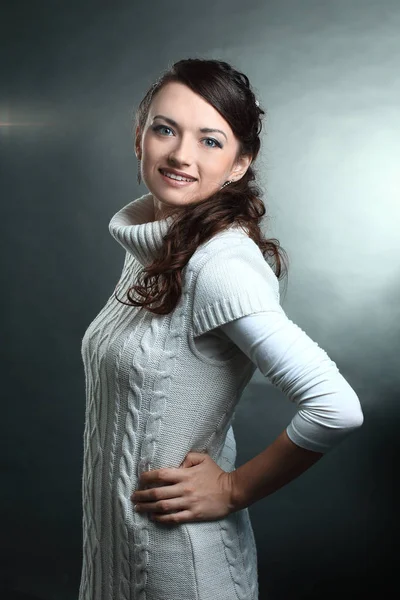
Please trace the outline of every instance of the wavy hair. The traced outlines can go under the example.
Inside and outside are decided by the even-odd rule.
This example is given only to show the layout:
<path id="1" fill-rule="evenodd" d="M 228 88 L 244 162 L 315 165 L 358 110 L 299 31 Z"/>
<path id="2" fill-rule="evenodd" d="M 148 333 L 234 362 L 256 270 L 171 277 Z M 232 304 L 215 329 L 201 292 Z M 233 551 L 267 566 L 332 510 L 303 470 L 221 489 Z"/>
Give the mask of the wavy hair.
<path id="1" fill-rule="evenodd" d="M 152 100 L 157 92 L 169 82 L 180 82 L 202 97 L 218 111 L 229 124 L 239 143 L 236 159 L 244 155 L 252 155 L 252 161 L 245 174 L 238 180 L 217 191 L 210 196 L 184 206 L 176 213 L 166 234 L 163 238 L 164 244 L 160 256 L 149 265 L 143 268 L 138 276 L 139 283 L 132 285 L 127 292 L 128 302 L 123 302 L 114 294 L 118 301 L 128 305 L 145 307 L 154 314 L 168 314 L 176 307 L 182 292 L 182 270 L 198 247 L 220 232 L 227 229 L 234 223 L 247 228 L 249 237 L 257 244 L 265 259 L 272 258 L 272 267 L 279 280 L 288 273 L 288 260 L 286 252 L 275 238 L 265 239 L 259 223 L 266 212 L 260 188 L 256 184 L 256 171 L 254 164 L 260 149 L 260 135 L 262 128 L 262 116 L 266 113 L 260 106 L 250 85 L 248 77 L 223 61 L 196 58 L 180 60 L 162 74 L 150 88 L 138 106 L 134 127 L 143 133 Z M 131 293 L 136 292 L 140 298 L 135 300 Z"/>

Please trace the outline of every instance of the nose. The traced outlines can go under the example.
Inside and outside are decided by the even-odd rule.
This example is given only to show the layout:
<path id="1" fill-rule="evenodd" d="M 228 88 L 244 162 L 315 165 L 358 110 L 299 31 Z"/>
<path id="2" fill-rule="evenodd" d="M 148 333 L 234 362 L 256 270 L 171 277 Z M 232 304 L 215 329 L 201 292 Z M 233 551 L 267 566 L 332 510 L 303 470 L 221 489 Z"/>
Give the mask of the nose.
<path id="1" fill-rule="evenodd" d="M 183 137 L 180 139 L 176 139 L 173 149 L 170 152 L 168 157 L 172 166 L 172 162 L 175 165 L 181 165 L 190 166 L 193 161 L 193 149 L 192 144 L 188 138 Z"/>

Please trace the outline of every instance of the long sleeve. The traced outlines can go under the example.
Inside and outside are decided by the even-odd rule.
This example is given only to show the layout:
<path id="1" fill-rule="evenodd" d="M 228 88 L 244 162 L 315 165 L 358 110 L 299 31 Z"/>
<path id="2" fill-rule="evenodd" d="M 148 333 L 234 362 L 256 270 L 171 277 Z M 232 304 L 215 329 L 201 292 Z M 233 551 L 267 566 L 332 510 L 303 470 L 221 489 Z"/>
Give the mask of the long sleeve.
<path id="1" fill-rule="evenodd" d="M 292 401 L 296 403 L 298 410 L 286 430 L 290 439 L 299 446 L 313 451 L 326 452 L 363 423 L 363 414 L 357 394 L 341 374 L 336 365 L 323 350 L 299 327 L 289 319 L 276 299 L 271 294 L 269 298 L 271 309 L 238 318 L 220 326 L 221 330 L 246 354 L 264 375 Z"/>

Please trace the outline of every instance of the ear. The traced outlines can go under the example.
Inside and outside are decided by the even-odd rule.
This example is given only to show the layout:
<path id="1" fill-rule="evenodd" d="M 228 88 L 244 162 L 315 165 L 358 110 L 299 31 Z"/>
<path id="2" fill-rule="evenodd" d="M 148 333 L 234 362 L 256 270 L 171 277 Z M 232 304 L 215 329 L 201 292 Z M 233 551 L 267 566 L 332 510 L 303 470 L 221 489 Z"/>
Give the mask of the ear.
<path id="1" fill-rule="evenodd" d="M 141 159 L 141 153 L 142 155 L 141 148 L 141 136 L 139 126 L 136 127 L 135 136 L 135 153 L 137 158 L 140 159 Z"/>
<path id="2" fill-rule="evenodd" d="M 236 181 L 240 179 L 246 172 L 252 161 L 252 155 L 242 155 L 235 164 L 235 165 L 229 177 L 229 179 Z"/>

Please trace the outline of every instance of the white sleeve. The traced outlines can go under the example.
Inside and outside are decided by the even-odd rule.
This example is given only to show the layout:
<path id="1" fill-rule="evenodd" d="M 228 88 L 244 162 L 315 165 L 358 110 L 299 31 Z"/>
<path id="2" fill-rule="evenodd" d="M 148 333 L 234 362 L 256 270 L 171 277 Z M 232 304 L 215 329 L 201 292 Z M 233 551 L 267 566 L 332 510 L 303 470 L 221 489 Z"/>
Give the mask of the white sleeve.
<path id="1" fill-rule="evenodd" d="M 221 330 L 240 348 L 267 378 L 293 401 L 299 409 L 286 429 L 289 438 L 298 446 L 311 450 L 324 453 L 334 446 L 352 431 L 362 425 L 364 418 L 358 397 L 353 389 L 340 373 L 335 363 L 329 357 L 326 352 L 299 327 L 289 319 L 277 301 L 269 310 L 244 316 L 220 326 Z"/>

